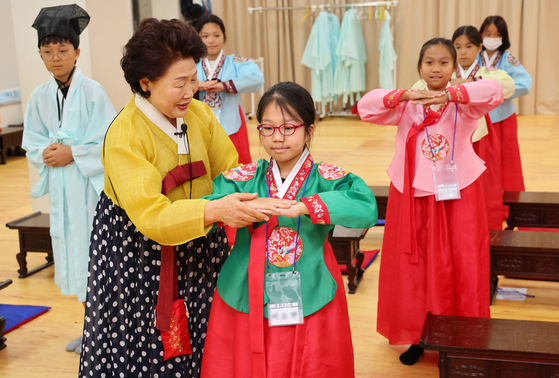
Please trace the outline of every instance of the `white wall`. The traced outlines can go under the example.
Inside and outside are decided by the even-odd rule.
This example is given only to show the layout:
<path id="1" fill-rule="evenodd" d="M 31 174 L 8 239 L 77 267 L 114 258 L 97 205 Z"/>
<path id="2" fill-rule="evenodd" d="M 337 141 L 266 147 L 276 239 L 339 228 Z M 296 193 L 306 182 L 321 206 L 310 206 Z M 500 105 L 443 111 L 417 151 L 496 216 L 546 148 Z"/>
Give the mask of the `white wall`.
<path id="1" fill-rule="evenodd" d="M 17 61 L 15 54 L 16 50 L 11 14 L 11 5 L 9 1 L 3 0 L 0 3 L 0 50 L 2 53 L 0 76 L 0 92 L 17 89 L 19 88 L 19 83 Z"/>
<path id="2" fill-rule="evenodd" d="M 179 0 L 151 0 L 152 6 L 152 17 L 159 19 L 181 19 L 180 6 Z"/>

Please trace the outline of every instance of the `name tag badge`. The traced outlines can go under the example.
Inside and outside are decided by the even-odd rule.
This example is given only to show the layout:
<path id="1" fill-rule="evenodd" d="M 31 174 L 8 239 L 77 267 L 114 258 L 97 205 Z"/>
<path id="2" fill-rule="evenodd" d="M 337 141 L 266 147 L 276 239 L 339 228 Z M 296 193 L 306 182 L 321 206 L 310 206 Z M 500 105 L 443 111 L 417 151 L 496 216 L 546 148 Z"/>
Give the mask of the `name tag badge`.
<path id="1" fill-rule="evenodd" d="M 453 164 L 446 164 L 448 165 L 435 166 L 432 168 L 433 172 L 435 191 L 436 201 L 440 201 L 460 199 L 460 191 L 458 181 L 457 167 Z"/>
<path id="2" fill-rule="evenodd" d="M 269 300 L 267 304 L 269 327 L 303 324 L 304 322 L 301 284 L 300 273 L 296 271 L 292 272 L 285 272 L 269 273 L 265 275 L 265 290 Z"/>

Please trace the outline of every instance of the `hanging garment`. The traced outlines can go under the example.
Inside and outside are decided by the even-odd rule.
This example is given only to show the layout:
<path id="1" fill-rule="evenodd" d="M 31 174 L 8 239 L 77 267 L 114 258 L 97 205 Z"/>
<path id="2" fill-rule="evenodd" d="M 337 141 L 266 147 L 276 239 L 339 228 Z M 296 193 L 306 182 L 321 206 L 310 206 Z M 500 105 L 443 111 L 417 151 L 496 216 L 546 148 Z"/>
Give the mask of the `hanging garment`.
<path id="1" fill-rule="evenodd" d="M 28 102 L 25 117 L 22 146 L 27 152 L 27 158 L 39 171 L 40 178 L 31 191 L 31 195 L 34 199 L 50 193 L 50 228 L 55 266 L 55 282 L 60 289 L 63 295 L 77 295 L 80 302 L 85 301 L 87 285 L 87 269 L 89 257 L 89 239 L 95 209 L 104 181 L 101 160 L 101 147 L 105 133 L 116 113 L 103 88 L 100 84 L 82 75 L 80 69 L 76 66 L 66 99 L 59 113 L 57 105 L 57 96 L 63 97 L 54 77 L 34 90 Z M 56 141 L 71 147 L 74 163 L 61 167 L 50 167 L 45 165 L 43 159 L 43 150 Z"/>
<path id="2" fill-rule="evenodd" d="M 339 41 L 336 49 L 337 61 L 334 79 L 334 95 L 343 96 L 343 105 L 345 106 L 349 100 L 351 105 L 355 105 L 353 95 L 354 93 L 357 101 L 361 98 L 361 92 L 365 91 L 365 63 L 367 59 L 361 26 L 361 22 L 358 17 L 356 9 L 351 9 L 345 13 L 342 23 Z"/>
<path id="3" fill-rule="evenodd" d="M 380 88 L 385 89 L 395 89 L 395 84 L 393 81 L 393 71 L 395 68 L 397 57 L 394 47 L 394 39 L 390 27 L 390 23 L 391 17 L 388 11 L 384 13 L 386 18 L 382 25 L 379 46 L 380 55 L 379 64 L 379 78 Z"/>
<path id="4" fill-rule="evenodd" d="M 301 63 L 311 69 L 312 81 L 312 96 L 315 102 L 324 104 L 337 98 L 334 91 L 334 73 L 336 69 L 336 58 L 335 51 L 337 46 L 340 33 L 339 21 L 336 16 L 324 11 L 319 14 L 314 24 L 302 57 Z"/>

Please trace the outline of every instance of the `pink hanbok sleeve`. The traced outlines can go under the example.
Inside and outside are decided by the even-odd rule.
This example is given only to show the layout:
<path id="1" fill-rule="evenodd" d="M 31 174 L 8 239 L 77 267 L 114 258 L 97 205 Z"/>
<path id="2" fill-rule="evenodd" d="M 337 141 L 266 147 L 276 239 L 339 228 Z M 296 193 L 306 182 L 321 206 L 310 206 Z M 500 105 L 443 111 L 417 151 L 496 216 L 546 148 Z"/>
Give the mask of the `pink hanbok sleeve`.
<path id="1" fill-rule="evenodd" d="M 398 98 L 407 90 L 393 90 L 378 89 L 371 91 L 361 98 L 357 105 L 360 118 L 364 121 L 371 123 L 383 125 L 398 125 L 401 118 L 405 111 L 405 107 L 410 103 L 407 101 L 400 103 Z"/>
<path id="2" fill-rule="evenodd" d="M 447 88 L 453 99 L 453 102 L 464 105 L 460 109 L 466 116 L 476 120 L 482 117 L 490 111 L 504 102 L 502 85 L 498 82 L 493 80 L 480 80 L 478 81 L 465 83 L 460 85 Z"/>

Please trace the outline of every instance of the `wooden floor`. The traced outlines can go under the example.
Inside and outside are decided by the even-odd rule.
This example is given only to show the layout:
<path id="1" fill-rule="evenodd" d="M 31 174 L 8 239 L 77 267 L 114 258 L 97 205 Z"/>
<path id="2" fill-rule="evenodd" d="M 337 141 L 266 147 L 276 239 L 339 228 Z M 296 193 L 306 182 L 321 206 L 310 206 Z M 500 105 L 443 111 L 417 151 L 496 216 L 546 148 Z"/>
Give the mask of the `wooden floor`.
<path id="1" fill-rule="evenodd" d="M 52 306 L 50 311 L 7 335 L 7 348 L 0 352 L 0 377 L 77 377 L 79 355 L 63 351 L 66 343 L 80 335 L 82 328 L 83 308 L 74 297 L 62 297 L 53 281 L 54 269 L 50 267 L 26 279 L 18 279 L 15 255 L 18 250 L 17 232 L 3 227 L 5 223 L 32 213 L 27 163 L 25 157 L 10 157 L 6 165 L 0 165 L 0 281 L 10 278 L 15 283 L 0 292 L 0 303 Z M 364 123 L 354 118 L 327 118 L 319 124 L 311 149 L 314 158 L 318 161 L 324 160 L 341 166 L 360 176 L 370 185 L 389 185 L 386 169 L 394 152 L 395 127 L 375 126 Z M 376 333 L 377 286 L 379 263 L 378 258 L 367 270 L 356 294 L 348 295 L 349 308 L 355 352 L 356 377 L 438 377 L 437 354 L 429 352 L 413 367 L 403 366 L 397 358 L 407 347 L 401 346 L 389 346 L 386 340 Z M 559 116 L 519 117 L 519 138 L 527 191 L 559 191 Z M 493 317 L 500 318 L 559 321 L 559 282 L 509 280 L 501 277 L 500 286 L 528 287 L 528 293 L 536 296 L 522 302 L 497 300 L 491 308 Z M 380 248 L 383 228 L 371 229 L 361 246 L 366 250 Z M 249 134 L 254 158 L 266 157 L 259 144 L 254 120 L 249 123 Z M 44 254 L 32 254 L 28 259 L 28 267 L 44 263 Z"/>

